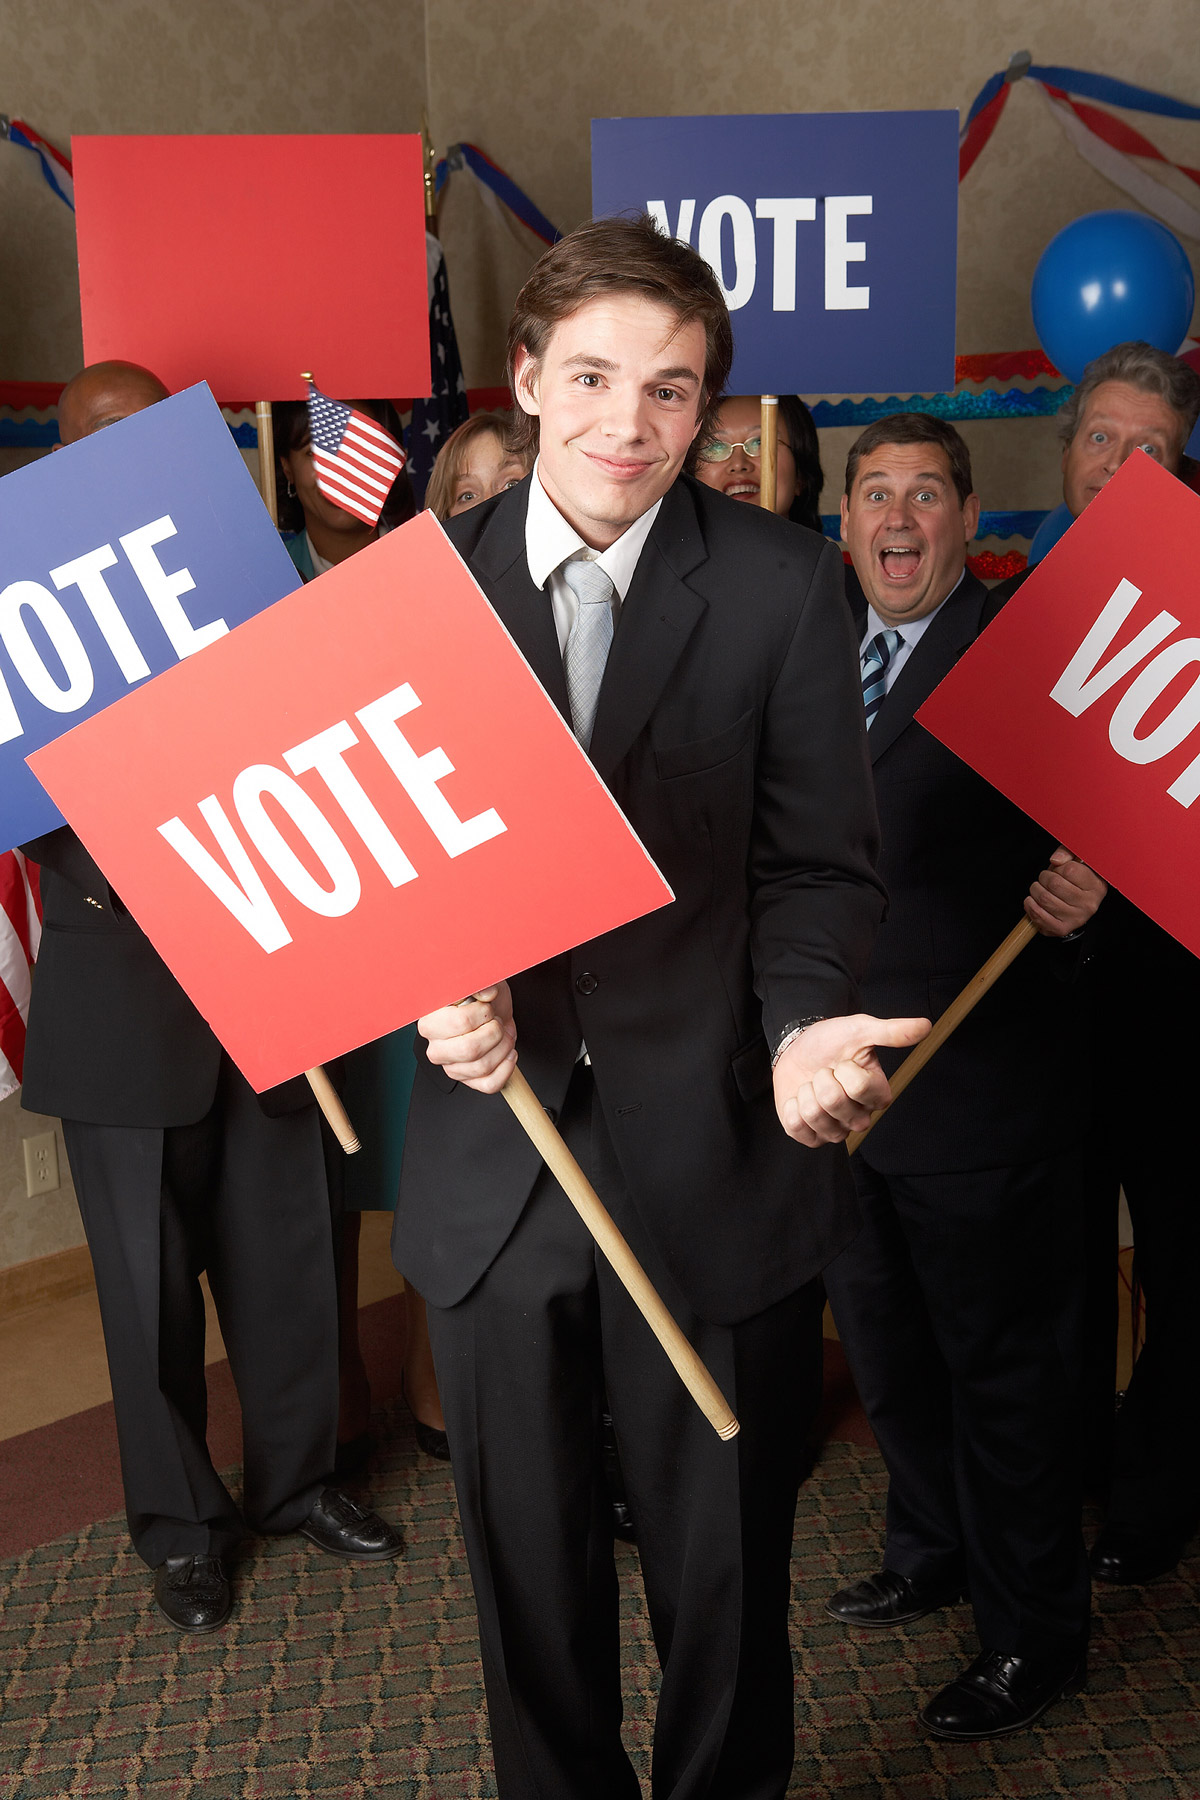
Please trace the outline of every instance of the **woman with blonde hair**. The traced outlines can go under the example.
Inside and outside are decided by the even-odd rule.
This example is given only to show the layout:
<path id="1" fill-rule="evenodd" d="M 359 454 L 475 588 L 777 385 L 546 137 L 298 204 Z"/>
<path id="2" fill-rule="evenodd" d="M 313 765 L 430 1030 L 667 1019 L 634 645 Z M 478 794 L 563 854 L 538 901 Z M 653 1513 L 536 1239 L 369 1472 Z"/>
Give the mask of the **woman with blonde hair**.
<path id="1" fill-rule="evenodd" d="M 513 449 L 509 442 L 509 423 L 499 414 L 484 411 L 471 417 L 452 432 L 439 452 L 426 491 L 426 508 L 442 522 L 515 485 L 529 473 L 533 458 Z"/>

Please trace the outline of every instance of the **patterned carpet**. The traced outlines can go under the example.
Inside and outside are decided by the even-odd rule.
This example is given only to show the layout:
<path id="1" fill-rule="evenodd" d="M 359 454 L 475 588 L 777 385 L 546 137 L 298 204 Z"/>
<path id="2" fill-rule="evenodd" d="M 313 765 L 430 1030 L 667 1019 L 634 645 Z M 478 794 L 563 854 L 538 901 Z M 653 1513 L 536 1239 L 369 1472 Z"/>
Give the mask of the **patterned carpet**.
<path id="1" fill-rule="evenodd" d="M 472 1609 L 450 1483 L 443 1466 L 416 1455 L 406 1414 L 398 1405 L 390 1414 L 389 1449 L 371 1478 L 374 1497 L 405 1528 L 410 1549 L 404 1562 L 375 1569 L 338 1564 L 290 1538 L 255 1543 L 238 1570 L 238 1611 L 224 1633 L 184 1640 L 152 1614 L 146 1570 L 127 1548 L 122 1520 L 109 1520 L 0 1565 L 0 1800 L 62 1800 L 69 1796 L 122 1796 L 129 1800 L 258 1800 L 262 1797 L 358 1796 L 379 1788 L 400 1800 L 481 1800 L 493 1794 Z M 915 1706 L 973 1654 L 968 1611 L 936 1615 L 897 1635 L 849 1634 L 824 1616 L 820 1602 L 840 1580 L 875 1567 L 883 1483 L 877 1453 L 837 1442 L 828 1446 L 802 1497 L 795 1552 L 794 1642 L 798 1666 L 798 1760 L 791 1793 L 854 1800 L 1195 1800 L 1200 1793 L 1200 1564 L 1147 1590 L 1113 1590 L 1098 1601 L 1092 1676 L 1086 1696 L 1057 1706 L 1044 1727 L 993 1746 L 940 1746 L 921 1734 Z M 655 1681 L 634 1550 L 619 1544 L 626 1637 L 627 1730 L 631 1753 L 645 1775 Z"/>

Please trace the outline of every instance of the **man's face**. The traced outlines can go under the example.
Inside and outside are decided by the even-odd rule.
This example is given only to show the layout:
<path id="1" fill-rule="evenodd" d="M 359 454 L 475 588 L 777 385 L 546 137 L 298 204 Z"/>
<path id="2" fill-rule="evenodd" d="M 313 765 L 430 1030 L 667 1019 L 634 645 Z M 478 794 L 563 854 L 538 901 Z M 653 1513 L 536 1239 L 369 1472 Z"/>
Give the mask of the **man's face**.
<path id="1" fill-rule="evenodd" d="M 517 403 L 540 420 L 539 474 L 548 495 L 587 544 L 602 551 L 671 487 L 698 430 L 704 402 L 705 330 L 699 320 L 681 324 L 669 307 L 635 294 L 617 293 L 591 300 L 555 327 L 542 358 L 536 362 L 522 350 L 514 368 Z"/>
<path id="2" fill-rule="evenodd" d="M 152 373 L 135 365 L 113 362 L 94 365 L 82 371 L 63 390 L 58 409 L 60 440 L 65 445 L 75 442 L 167 398 L 167 390 Z"/>
<path id="3" fill-rule="evenodd" d="M 979 502 L 975 494 L 960 502 L 945 449 L 935 444 L 884 444 L 862 458 L 850 494 L 841 500 L 842 532 L 863 590 L 885 624 L 895 627 L 930 614 L 948 596 L 963 572 L 967 547 L 978 524 Z"/>
<path id="4" fill-rule="evenodd" d="M 1077 517 L 1136 448 L 1143 450 L 1172 473 L 1177 473 L 1186 432 L 1184 420 L 1161 397 L 1122 381 L 1103 381 L 1089 396 L 1073 437 L 1062 453 L 1063 498 L 1072 515 Z"/>

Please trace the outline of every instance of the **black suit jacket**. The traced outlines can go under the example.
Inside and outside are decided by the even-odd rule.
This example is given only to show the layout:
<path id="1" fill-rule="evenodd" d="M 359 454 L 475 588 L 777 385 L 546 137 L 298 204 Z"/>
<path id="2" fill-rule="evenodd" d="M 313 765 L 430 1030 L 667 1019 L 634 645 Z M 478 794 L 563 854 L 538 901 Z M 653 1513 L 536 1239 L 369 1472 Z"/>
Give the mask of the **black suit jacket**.
<path id="1" fill-rule="evenodd" d="M 996 611 L 987 589 L 969 573 L 933 619 L 901 669 L 867 733 L 883 842 L 880 869 L 889 893 L 889 913 L 876 942 L 863 990 L 866 1009 L 881 1016 L 920 1014 L 936 1019 L 1023 916 L 1024 897 L 1055 846 L 1054 840 L 916 722 L 913 716 Z M 857 1153 L 882 1172 L 907 1174 L 998 1167 L 1053 1154 L 1076 1141 L 1080 1131 L 1082 1047 L 1073 979 L 1083 950 L 1040 938 L 1026 949 L 887 1113 Z M 846 568 L 847 594 L 859 641 L 866 629 L 867 602 L 853 571 Z M 881 1057 L 889 1071 L 901 1059 L 896 1052 Z"/>
<path id="2" fill-rule="evenodd" d="M 64 826 L 22 846 L 26 854 L 40 866 L 44 932 L 34 972 L 25 1051 L 22 1102 L 30 1110 L 95 1124 L 154 1127 L 190 1124 L 205 1116 L 214 1102 L 221 1055 L 220 1044 L 139 927 L 114 896 L 103 874 L 75 834 Z M 265 1112 L 282 1115 L 313 1102 L 307 1080 L 298 1078 L 259 1096 Z"/>
<path id="3" fill-rule="evenodd" d="M 754 1314 L 814 1276 L 853 1236 L 858 1221 L 843 1150 L 805 1151 L 785 1136 L 774 1114 L 769 1050 L 791 1018 L 852 1011 L 883 901 L 873 867 L 877 844 L 855 654 L 837 552 L 816 535 L 681 478 L 665 497 L 621 609 L 599 699 L 590 757 L 675 892 L 675 903 L 512 980 L 521 1066 L 545 1106 L 559 1109 L 585 1036 L 605 1117 L 633 1203 L 661 1256 L 700 1315 L 724 1323 Z M 394 1241 L 397 1263 L 435 1305 L 450 1306 L 470 1290 L 503 1245 L 527 1200 L 540 1162 L 503 1100 L 456 1087 L 418 1055 Z M 570 713 L 549 595 L 532 585 L 524 549 L 528 483 L 449 522 L 449 534 L 564 717 Z"/>

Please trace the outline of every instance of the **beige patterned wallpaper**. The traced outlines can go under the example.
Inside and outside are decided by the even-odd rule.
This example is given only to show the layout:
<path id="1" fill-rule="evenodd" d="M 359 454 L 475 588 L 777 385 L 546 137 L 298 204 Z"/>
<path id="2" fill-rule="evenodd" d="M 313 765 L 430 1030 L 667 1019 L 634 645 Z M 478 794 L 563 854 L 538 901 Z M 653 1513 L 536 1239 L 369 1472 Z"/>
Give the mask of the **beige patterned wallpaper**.
<path id="1" fill-rule="evenodd" d="M 3 0 L 0 10 L 0 111 L 23 119 L 64 149 L 73 133 L 417 131 L 425 95 L 424 0 L 363 0 L 351 6 L 334 0 L 50 0 Z M 81 365 L 81 349 L 72 218 L 46 187 L 34 158 L 0 145 L 0 379 L 65 379 Z M 292 269 L 257 269 L 251 244 L 230 245 L 230 280 L 284 282 L 320 279 L 321 221 L 307 214 L 303 192 L 280 194 L 280 205 L 296 217 L 296 259 Z"/>
<path id="2" fill-rule="evenodd" d="M 966 108 L 989 74 L 1006 66 L 1013 51 L 1028 47 L 1036 60 L 1104 71 L 1195 100 L 1200 97 L 1200 45 L 1195 0 L 1146 0 L 1134 10 L 1123 0 L 840 0 L 837 5 L 797 0 L 609 0 L 595 8 L 554 0 L 497 5 L 486 0 L 429 0 L 427 20 L 432 128 L 439 144 L 466 138 L 488 149 L 562 230 L 589 212 L 589 123 L 592 116 L 911 107 Z M 960 352 L 1016 349 L 1035 343 L 1027 295 L 1037 255 L 1053 232 L 1082 212 L 1128 202 L 1070 149 L 1035 89 L 1016 90 L 997 132 L 962 188 L 958 345 Z M 1200 159 L 1199 127 L 1155 120 L 1151 136 L 1194 166 Z M 470 367 L 470 380 L 498 379 L 491 346 L 485 363 Z M 455 290 L 467 293 L 472 272 L 454 265 Z"/>

